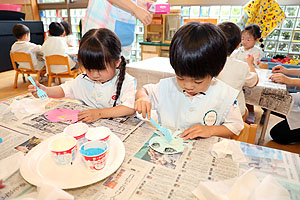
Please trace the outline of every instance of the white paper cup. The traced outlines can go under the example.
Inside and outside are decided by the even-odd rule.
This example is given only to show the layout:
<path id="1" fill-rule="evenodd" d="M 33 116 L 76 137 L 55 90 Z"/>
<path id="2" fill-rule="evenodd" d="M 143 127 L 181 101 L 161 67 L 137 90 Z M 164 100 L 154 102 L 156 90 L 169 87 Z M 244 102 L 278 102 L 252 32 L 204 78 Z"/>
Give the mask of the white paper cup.
<path id="1" fill-rule="evenodd" d="M 56 164 L 61 165 L 68 165 L 73 163 L 74 159 L 75 159 L 77 147 L 76 149 L 77 140 L 73 137 L 69 136 L 61 136 L 57 138 L 56 138 L 49 143 L 49 148 Z"/>
<path id="2" fill-rule="evenodd" d="M 78 145 L 79 148 L 83 143 L 87 142 L 86 137 L 85 139 L 85 134 L 86 134 L 89 128 L 87 124 L 79 122 L 79 123 L 72 124 L 68 126 L 64 129 L 64 133 L 67 135 L 74 137 L 77 141 Z"/>
<path id="3" fill-rule="evenodd" d="M 81 146 L 79 151 L 82 156 L 85 163 L 89 170 L 90 169 L 92 171 L 98 171 L 104 168 L 106 163 L 106 161 L 108 154 L 108 146 L 106 142 L 102 141 L 90 141 L 85 143 Z"/>
<path id="4" fill-rule="evenodd" d="M 102 126 L 94 128 L 89 128 L 87 134 L 86 132 L 85 136 L 88 142 L 89 141 L 104 141 L 108 143 L 109 145 L 109 139 L 112 132 L 111 131 L 109 128 Z"/>

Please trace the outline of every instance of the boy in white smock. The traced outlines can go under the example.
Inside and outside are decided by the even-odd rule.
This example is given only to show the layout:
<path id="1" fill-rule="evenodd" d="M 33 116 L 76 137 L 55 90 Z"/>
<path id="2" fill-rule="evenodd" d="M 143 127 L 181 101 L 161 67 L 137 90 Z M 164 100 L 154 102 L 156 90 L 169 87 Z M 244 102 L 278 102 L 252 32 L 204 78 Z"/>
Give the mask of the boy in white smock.
<path id="1" fill-rule="evenodd" d="M 245 62 L 230 57 L 231 53 L 237 48 L 238 48 L 241 42 L 241 31 L 239 27 L 235 24 L 231 22 L 223 22 L 217 26 L 222 30 L 225 35 L 227 39 L 227 59 L 223 69 L 217 77 L 219 79 L 236 89 L 239 90 L 239 94 L 237 98 L 240 110 L 242 117 L 245 113 L 246 109 L 245 99 L 244 94 L 242 90 L 243 86 L 254 87 L 258 82 L 258 76 L 255 70 L 253 63 L 253 56 L 250 56 L 247 60 L 248 64 Z"/>
<path id="2" fill-rule="evenodd" d="M 76 67 L 76 62 L 73 61 L 66 53 L 67 49 L 67 45 L 64 37 L 63 36 L 64 32 L 64 28 L 60 23 L 56 22 L 52 22 L 49 26 L 49 32 L 50 36 L 43 44 L 41 49 L 45 57 L 46 56 L 57 55 L 68 56 L 69 60 L 70 67 L 71 69 L 75 67 Z M 51 72 L 54 73 L 58 73 L 67 72 L 68 70 L 67 66 L 65 65 L 51 65 Z"/>
<path id="3" fill-rule="evenodd" d="M 41 45 L 39 45 L 29 42 L 30 40 L 30 29 L 26 26 L 22 24 L 16 24 L 13 28 L 13 33 L 17 40 L 13 45 L 12 45 L 10 53 L 19 52 L 29 54 L 31 55 L 32 62 L 35 70 L 41 70 L 45 65 L 44 61 L 43 60 L 38 58 L 38 54 L 42 53 L 41 52 Z M 30 64 L 26 62 L 20 62 L 18 63 L 20 68 L 31 69 Z"/>
<path id="4" fill-rule="evenodd" d="M 163 126 L 185 129 L 181 136 L 185 139 L 193 139 L 199 137 L 207 138 L 212 136 L 229 137 L 235 135 L 239 135 L 244 126 L 238 106 L 234 103 L 239 91 L 220 81 L 214 78 L 219 74 L 225 64 L 227 55 L 226 46 L 226 38 L 220 29 L 216 26 L 210 23 L 204 23 L 192 22 L 183 26 L 177 31 L 172 40 L 170 47 L 170 61 L 171 65 L 175 71 L 176 77 L 162 79 L 159 83 L 146 85 L 137 91 L 136 96 L 135 108 L 138 113 L 142 113 L 143 117 L 151 118 L 151 109 L 157 110 L 158 120 Z"/>

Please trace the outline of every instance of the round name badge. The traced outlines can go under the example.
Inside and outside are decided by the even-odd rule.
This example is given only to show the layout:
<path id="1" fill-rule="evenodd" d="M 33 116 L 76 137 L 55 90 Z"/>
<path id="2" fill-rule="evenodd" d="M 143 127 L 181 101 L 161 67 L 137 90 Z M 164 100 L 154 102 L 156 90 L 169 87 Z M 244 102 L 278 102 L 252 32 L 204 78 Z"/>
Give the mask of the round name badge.
<path id="1" fill-rule="evenodd" d="M 205 125 L 215 125 L 217 120 L 217 112 L 213 110 L 208 110 L 210 111 L 206 112 L 203 118 L 203 120 Z"/>

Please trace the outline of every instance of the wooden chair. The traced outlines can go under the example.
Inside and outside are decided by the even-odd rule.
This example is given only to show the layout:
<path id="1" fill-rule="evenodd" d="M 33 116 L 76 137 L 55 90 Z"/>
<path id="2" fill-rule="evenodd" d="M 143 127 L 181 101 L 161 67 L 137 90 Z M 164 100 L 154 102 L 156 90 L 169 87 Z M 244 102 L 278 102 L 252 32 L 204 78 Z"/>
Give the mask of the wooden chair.
<path id="1" fill-rule="evenodd" d="M 45 73 L 45 67 L 44 67 L 40 70 L 36 70 L 33 65 L 31 55 L 29 54 L 18 52 L 13 52 L 15 53 L 10 53 L 10 56 L 13 67 L 16 72 L 15 77 L 14 84 L 14 88 L 17 88 L 18 77 L 19 73 L 24 74 L 22 75 L 27 74 L 28 76 L 31 74 L 37 74 L 37 82 L 38 80 L 39 82 L 41 73 Z M 25 62 L 29 63 L 30 67 L 30 69 L 26 68 L 17 67 L 16 62 Z M 25 78 L 24 81 L 25 83 Z"/>
<path id="2" fill-rule="evenodd" d="M 82 73 L 80 69 L 79 68 L 71 70 L 68 57 L 66 56 L 56 55 L 52 55 L 50 56 L 45 56 L 46 63 L 48 74 L 48 86 L 50 87 L 54 78 L 58 78 L 59 82 L 60 85 L 61 83 L 61 78 L 75 78 L 81 73 Z M 51 72 L 51 65 L 66 65 L 68 69 L 66 72 L 59 73 L 55 73 Z"/>
<path id="3" fill-rule="evenodd" d="M 232 139 L 242 142 L 253 144 L 255 143 L 256 133 L 257 129 L 257 125 L 256 124 L 252 124 L 250 125 L 246 123 L 244 123 L 244 128 L 238 136 L 236 136 L 236 135 L 232 137 Z"/>

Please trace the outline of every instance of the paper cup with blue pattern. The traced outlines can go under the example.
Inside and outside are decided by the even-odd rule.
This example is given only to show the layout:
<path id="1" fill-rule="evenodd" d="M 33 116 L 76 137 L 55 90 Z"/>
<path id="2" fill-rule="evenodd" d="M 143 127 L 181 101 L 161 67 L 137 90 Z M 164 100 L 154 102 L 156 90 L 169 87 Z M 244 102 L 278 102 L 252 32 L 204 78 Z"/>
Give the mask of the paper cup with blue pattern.
<path id="1" fill-rule="evenodd" d="M 57 137 L 54 139 L 49 143 L 49 148 L 56 164 L 59 165 L 63 166 L 64 165 L 72 165 L 75 158 L 77 149 L 77 141 L 74 137 L 70 136 L 59 136 L 61 137 Z"/>
<path id="2" fill-rule="evenodd" d="M 104 168 L 106 163 L 106 160 L 108 156 L 108 147 L 107 142 L 101 141 L 90 141 L 85 143 L 80 147 L 79 151 L 82 156 L 85 163 L 89 170 L 90 169 L 92 171 L 98 171 Z"/>

